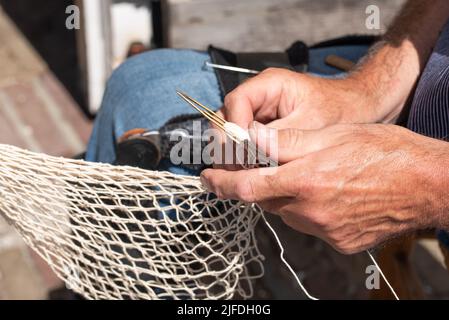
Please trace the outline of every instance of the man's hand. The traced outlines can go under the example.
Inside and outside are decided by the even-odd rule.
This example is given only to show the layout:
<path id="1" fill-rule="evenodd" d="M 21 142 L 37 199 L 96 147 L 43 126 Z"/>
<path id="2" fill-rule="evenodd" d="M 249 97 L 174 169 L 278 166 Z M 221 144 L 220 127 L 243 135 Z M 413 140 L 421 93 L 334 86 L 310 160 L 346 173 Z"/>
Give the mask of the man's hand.
<path id="1" fill-rule="evenodd" d="M 241 200 L 245 202 L 257 203 L 266 211 L 278 214 L 286 224 L 299 231 L 316 236 L 326 241 L 343 253 L 355 253 L 372 247 L 389 238 L 408 231 L 427 228 L 448 226 L 449 198 L 449 148 L 447 143 L 421 136 L 400 127 L 391 125 L 337 125 L 314 131 L 303 131 L 295 129 L 279 130 L 278 135 L 278 160 L 282 164 L 273 175 L 266 174 L 266 169 L 231 171 L 210 169 L 203 172 L 201 178 L 206 188 L 221 198 Z M 265 125 L 255 124 L 256 129 L 250 131 L 253 140 L 259 144 L 269 137 Z"/>
<path id="2" fill-rule="evenodd" d="M 351 78 L 343 79 L 325 79 L 281 69 L 270 68 L 266 70 L 259 75 L 245 82 L 225 97 L 224 107 L 221 111 L 227 121 L 233 122 L 246 129 L 253 120 L 266 124 L 270 124 L 270 127 L 281 128 L 317 129 L 337 123 L 364 123 L 377 121 L 376 110 L 378 102 L 372 99 L 371 95 L 363 86 L 363 82 L 355 81 Z"/>
<path id="3" fill-rule="evenodd" d="M 382 40 L 370 50 L 370 52 L 348 77 L 340 80 L 322 79 L 281 69 L 269 69 L 241 85 L 227 96 L 222 111 L 228 121 L 234 122 L 246 129 L 253 119 L 260 122 L 278 128 L 319 129 L 336 123 L 394 123 L 410 96 L 422 70 L 425 66 L 440 33 L 449 16 L 449 2 L 445 0 L 409 0 Z"/>
<path id="4" fill-rule="evenodd" d="M 377 121 L 376 108 L 379 104 L 363 86 L 363 82 L 355 81 L 351 78 L 341 79 L 327 79 L 299 73 L 283 69 L 271 68 L 250 79 L 239 86 L 224 98 L 224 106 L 217 114 L 247 130 L 250 123 L 255 120 L 268 125 L 272 128 L 279 128 L 318 129 L 338 123 L 361 123 Z M 234 170 L 242 168 L 229 158 L 226 165 L 222 165 L 223 159 L 216 158 L 214 167 Z M 214 142 L 222 145 L 223 153 L 225 149 L 225 142 L 231 144 L 233 143 L 223 135 L 221 139 Z"/>

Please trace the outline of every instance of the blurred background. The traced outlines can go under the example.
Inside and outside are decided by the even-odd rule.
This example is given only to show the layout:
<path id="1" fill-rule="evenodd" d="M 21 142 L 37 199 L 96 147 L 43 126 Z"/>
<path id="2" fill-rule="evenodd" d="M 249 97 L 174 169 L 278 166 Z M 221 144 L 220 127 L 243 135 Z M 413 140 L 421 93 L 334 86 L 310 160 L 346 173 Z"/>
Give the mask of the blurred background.
<path id="1" fill-rule="evenodd" d="M 160 0 L 38 0 L 0 0 L 0 143 L 11 144 L 31 150 L 59 156 L 73 157 L 85 150 L 95 116 L 99 108 L 106 82 L 112 71 L 129 56 L 158 48 L 189 48 L 204 50 L 210 44 L 237 51 L 282 51 L 298 39 L 310 44 L 349 34 L 382 34 L 405 0 Z M 345 257 L 338 254 L 321 242 L 287 230 L 281 234 L 287 244 L 289 259 L 315 294 L 324 298 L 364 298 L 369 295 L 364 288 L 366 256 Z M 26 246 L 12 228 L 0 219 L 0 299 L 72 299 L 79 298 L 65 288 L 43 261 Z M 413 260 L 427 296 L 435 298 L 449 298 L 449 280 L 435 241 L 427 240 L 419 242 L 413 256 Z M 297 288 L 293 287 L 288 272 L 268 268 L 265 281 L 279 281 L 278 290 L 266 291 L 264 283 L 258 284 L 256 296 L 260 298 L 297 298 Z M 377 5 L 381 11 L 381 29 L 369 31 L 365 25 L 367 5 Z M 66 20 L 73 11 L 66 11 L 73 5 L 80 9 L 80 29 L 66 28 Z M 261 244 L 268 259 L 278 259 L 278 250 L 268 239 L 261 239 Z M 284 227 L 275 221 L 279 230 Z"/>

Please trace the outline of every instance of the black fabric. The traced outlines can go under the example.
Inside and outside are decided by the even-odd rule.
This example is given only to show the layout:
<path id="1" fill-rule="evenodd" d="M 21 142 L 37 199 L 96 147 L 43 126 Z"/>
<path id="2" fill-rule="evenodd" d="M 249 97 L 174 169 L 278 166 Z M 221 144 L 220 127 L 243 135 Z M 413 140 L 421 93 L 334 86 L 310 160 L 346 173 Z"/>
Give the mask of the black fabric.
<path id="1" fill-rule="evenodd" d="M 206 130 L 210 129 L 209 121 L 200 115 L 183 115 L 175 118 L 166 123 L 160 130 L 160 148 L 163 159 L 170 161 L 170 154 L 173 147 L 180 142 L 180 138 L 173 139 L 180 136 L 175 134 L 175 130 L 181 130 L 189 135 L 190 139 L 184 139 L 183 141 L 190 144 L 190 156 L 189 163 L 180 164 L 180 166 L 191 170 L 203 170 L 208 166 L 203 163 L 202 151 L 209 142 L 204 134 Z M 194 163 L 194 158 L 201 159 L 201 163 Z"/>
<path id="2" fill-rule="evenodd" d="M 262 71 L 267 68 L 272 67 L 284 68 L 301 72 L 306 72 L 309 60 L 309 48 L 303 41 L 295 41 L 285 52 L 266 52 L 244 53 L 237 53 L 210 45 L 208 51 L 211 57 L 213 63 L 222 65 L 246 68 L 258 71 Z M 371 45 L 380 38 L 378 36 L 364 35 L 352 35 L 320 42 L 310 47 L 310 49 L 349 45 Z M 223 97 L 252 75 L 224 70 L 215 69 L 215 71 Z"/>
<path id="3" fill-rule="evenodd" d="M 265 52 L 259 52 L 257 53 L 237 53 L 236 56 L 237 62 L 236 66 L 252 70 L 261 71 L 271 67 L 279 68 L 283 68 L 287 69 L 294 70 L 289 62 L 288 55 L 284 52 L 275 53 Z M 240 84 L 254 75 L 247 74 L 243 73 L 233 72 L 233 73 L 238 76 L 239 82 Z"/>
<path id="4" fill-rule="evenodd" d="M 307 45 L 300 41 L 296 41 L 284 52 L 263 52 L 241 53 L 236 53 L 210 45 L 208 49 L 211 59 L 213 63 L 228 66 L 245 68 L 258 71 L 262 71 L 271 67 L 283 68 L 301 72 L 307 71 L 308 57 L 309 59 Z M 224 96 L 233 90 L 241 83 L 253 75 L 218 69 L 214 69 L 216 74 L 222 95 Z"/>
<path id="5" fill-rule="evenodd" d="M 292 65 L 296 71 L 301 72 L 306 72 L 307 70 L 307 65 L 309 61 L 309 49 L 305 43 L 301 41 L 295 41 L 286 51 L 286 53 L 288 57 L 291 67 Z"/>
<path id="6" fill-rule="evenodd" d="M 119 143 L 116 148 L 116 159 L 114 164 L 123 166 L 127 165 L 149 170 L 157 170 L 162 160 L 166 161 L 170 161 L 170 154 L 173 147 L 180 142 L 179 135 L 176 135 L 175 131 L 182 130 L 184 134 L 189 135 L 189 139 L 183 139 L 184 142 L 189 144 L 191 149 L 189 163 L 180 164 L 180 166 L 190 170 L 201 170 L 207 167 L 203 162 L 198 164 L 193 164 L 194 157 L 204 160 L 201 155 L 208 142 L 203 137 L 204 132 L 210 127 L 208 120 L 198 114 L 180 115 L 169 120 L 159 131 L 157 138 L 146 136 L 146 133 L 135 136 Z M 195 121 L 197 123 L 195 128 Z"/>
<path id="7" fill-rule="evenodd" d="M 350 35 L 341 37 L 320 42 L 310 47 L 310 49 L 324 48 L 336 46 L 340 46 L 361 45 L 366 45 L 370 46 L 380 39 L 380 36 L 366 35 Z"/>
<path id="8" fill-rule="evenodd" d="M 173 125 L 175 127 L 180 123 L 196 120 L 201 119 L 204 117 L 200 114 L 182 114 L 172 118 L 164 124 L 164 125 L 161 129 L 161 131 L 165 131 L 173 129 Z"/>
<path id="9" fill-rule="evenodd" d="M 214 69 L 222 96 L 225 96 L 240 84 L 240 80 L 237 73 L 219 69 Z M 237 58 L 236 54 L 230 51 L 211 46 L 209 46 L 208 51 L 212 62 L 216 64 L 231 66 L 237 66 Z"/>
<path id="10" fill-rule="evenodd" d="M 118 144 L 116 151 L 116 159 L 114 163 L 116 165 L 120 165 L 124 166 L 128 165 L 148 170 L 156 170 L 159 164 L 161 156 L 159 149 L 156 144 L 151 141 L 145 139 L 139 138 L 135 138 L 124 141 Z"/>

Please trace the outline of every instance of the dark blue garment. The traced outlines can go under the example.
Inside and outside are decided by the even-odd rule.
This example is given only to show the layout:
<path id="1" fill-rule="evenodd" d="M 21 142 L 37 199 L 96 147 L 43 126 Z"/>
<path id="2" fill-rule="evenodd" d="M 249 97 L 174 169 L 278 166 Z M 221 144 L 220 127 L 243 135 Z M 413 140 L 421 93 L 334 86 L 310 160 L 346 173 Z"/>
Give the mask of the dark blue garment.
<path id="1" fill-rule="evenodd" d="M 414 97 L 408 122 L 408 128 L 413 131 L 433 138 L 442 139 L 449 141 L 449 43 L 449 20 L 442 32 L 437 44 L 427 64 L 420 80 Z M 439 234 L 439 240 L 449 248 L 449 234 L 442 231 Z"/>

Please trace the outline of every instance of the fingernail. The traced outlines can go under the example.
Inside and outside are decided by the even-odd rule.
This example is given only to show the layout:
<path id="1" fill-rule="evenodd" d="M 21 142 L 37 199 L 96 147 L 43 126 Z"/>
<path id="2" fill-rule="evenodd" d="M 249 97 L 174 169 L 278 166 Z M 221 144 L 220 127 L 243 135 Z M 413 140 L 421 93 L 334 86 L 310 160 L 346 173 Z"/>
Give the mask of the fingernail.
<path id="1" fill-rule="evenodd" d="M 250 127 L 249 132 L 250 137 L 252 141 L 256 142 L 259 141 L 264 141 L 267 137 L 266 130 L 267 132 L 266 126 L 256 121 L 253 121 Z"/>
<path id="2" fill-rule="evenodd" d="M 200 177 L 200 181 L 204 189 L 208 190 L 206 191 L 212 192 L 212 189 L 209 184 L 206 178 L 202 175 Z"/>

